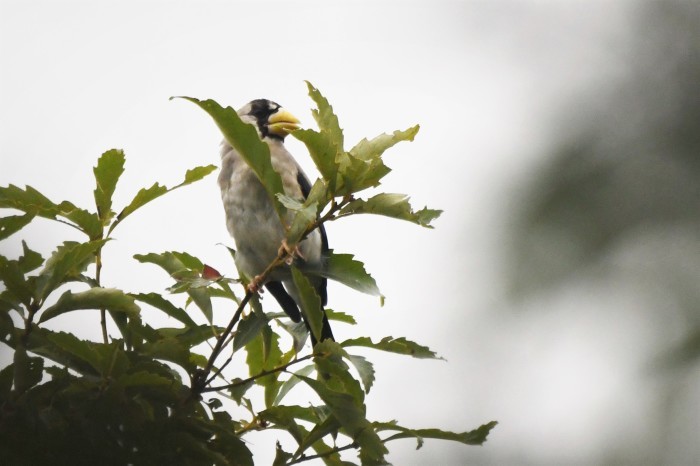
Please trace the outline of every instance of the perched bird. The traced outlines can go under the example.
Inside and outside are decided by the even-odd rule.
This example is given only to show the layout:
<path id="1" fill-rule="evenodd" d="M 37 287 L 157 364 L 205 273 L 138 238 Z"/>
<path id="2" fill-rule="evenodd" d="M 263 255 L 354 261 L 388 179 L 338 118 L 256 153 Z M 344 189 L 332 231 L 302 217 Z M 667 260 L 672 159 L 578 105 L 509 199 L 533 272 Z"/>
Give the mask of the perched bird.
<path id="1" fill-rule="evenodd" d="M 251 279 L 261 274 L 276 257 L 285 237 L 285 231 L 266 191 L 256 175 L 234 148 L 224 140 L 221 151 L 222 165 L 218 180 L 226 216 L 227 227 L 236 244 L 236 263 L 239 269 Z M 312 185 L 296 161 L 283 144 L 284 139 L 291 131 L 300 127 L 297 119 L 277 103 L 264 99 L 256 99 L 247 104 L 237 112 L 242 120 L 255 126 L 261 138 L 269 147 L 273 169 L 280 175 L 286 195 L 299 200 L 306 199 Z M 274 296 L 286 314 L 296 323 L 303 319 L 298 305 L 299 297 L 288 266 L 282 266 L 273 271 L 263 285 Z M 325 230 L 322 225 L 312 232 L 298 246 L 296 261 L 319 268 L 328 250 L 328 242 Z M 323 307 L 327 302 L 326 278 L 312 277 L 311 281 L 320 297 Z M 334 338 L 324 311 L 321 340 Z M 316 344 L 315 336 L 310 331 L 312 346 Z M 294 215 L 288 212 L 288 223 Z"/>

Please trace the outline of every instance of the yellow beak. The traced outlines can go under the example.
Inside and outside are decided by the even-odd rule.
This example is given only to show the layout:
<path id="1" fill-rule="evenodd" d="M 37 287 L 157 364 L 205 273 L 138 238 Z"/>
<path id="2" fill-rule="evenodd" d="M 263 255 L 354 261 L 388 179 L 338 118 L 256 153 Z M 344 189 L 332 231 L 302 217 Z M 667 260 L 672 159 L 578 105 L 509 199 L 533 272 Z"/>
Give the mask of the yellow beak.
<path id="1" fill-rule="evenodd" d="M 280 109 L 269 117 L 267 126 L 270 133 L 283 137 L 289 134 L 290 132 L 301 128 L 299 120 L 290 113 L 281 107 Z"/>

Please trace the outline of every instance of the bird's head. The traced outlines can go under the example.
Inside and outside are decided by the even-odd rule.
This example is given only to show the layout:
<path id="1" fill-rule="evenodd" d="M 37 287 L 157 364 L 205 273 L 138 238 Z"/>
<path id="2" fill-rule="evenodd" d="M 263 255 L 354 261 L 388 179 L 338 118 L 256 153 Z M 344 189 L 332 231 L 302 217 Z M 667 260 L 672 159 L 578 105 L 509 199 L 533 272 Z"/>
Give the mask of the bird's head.
<path id="1" fill-rule="evenodd" d="M 250 123 L 256 126 L 261 137 L 282 140 L 292 131 L 300 128 L 300 121 L 278 104 L 272 101 L 265 99 L 257 99 L 248 103 L 238 111 L 238 114 L 244 122 Z"/>

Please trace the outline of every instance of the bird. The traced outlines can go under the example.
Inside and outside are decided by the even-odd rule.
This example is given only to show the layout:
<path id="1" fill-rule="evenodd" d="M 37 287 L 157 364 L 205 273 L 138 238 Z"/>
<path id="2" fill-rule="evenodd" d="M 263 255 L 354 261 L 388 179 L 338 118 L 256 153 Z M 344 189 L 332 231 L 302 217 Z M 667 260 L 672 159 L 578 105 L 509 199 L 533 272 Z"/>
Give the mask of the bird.
<path id="1" fill-rule="evenodd" d="M 221 168 L 218 181 L 226 217 L 226 226 L 236 245 L 235 261 L 238 269 L 251 279 L 260 275 L 277 256 L 285 238 L 285 230 L 267 192 L 254 172 L 236 150 L 224 139 L 221 145 Z M 241 120 L 254 126 L 263 142 L 268 145 L 273 169 L 280 175 L 285 195 L 303 202 L 309 194 L 312 184 L 292 155 L 284 146 L 284 139 L 292 131 L 301 127 L 299 120 L 277 103 L 267 99 L 255 99 L 236 111 Z M 264 287 L 276 300 L 286 314 L 294 322 L 304 321 L 311 338 L 312 347 L 316 346 L 317 340 L 300 310 L 299 293 L 293 281 L 289 265 L 283 265 L 273 270 L 264 283 Z M 316 228 L 297 247 L 294 260 L 297 265 L 320 268 L 329 252 L 328 239 L 323 224 Z M 321 300 L 323 317 L 320 341 L 334 338 L 325 310 L 327 302 L 327 279 L 322 277 L 310 277 L 311 282 Z M 291 222 L 294 214 L 287 212 L 287 223 Z"/>

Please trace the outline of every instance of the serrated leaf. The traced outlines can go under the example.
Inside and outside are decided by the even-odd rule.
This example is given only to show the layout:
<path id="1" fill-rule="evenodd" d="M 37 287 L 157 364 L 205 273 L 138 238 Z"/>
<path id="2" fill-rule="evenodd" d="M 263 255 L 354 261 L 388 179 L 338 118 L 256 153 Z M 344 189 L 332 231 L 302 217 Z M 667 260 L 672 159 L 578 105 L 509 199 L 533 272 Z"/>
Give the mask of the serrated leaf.
<path id="1" fill-rule="evenodd" d="M 340 127 L 338 117 L 334 114 L 333 109 L 326 98 L 308 81 L 306 81 L 309 95 L 317 106 L 317 110 L 312 110 L 312 114 L 318 125 L 321 131 L 329 134 L 333 142 L 342 150 L 344 143 L 344 138 L 342 130 Z"/>
<path id="2" fill-rule="evenodd" d="M 330 320 L 342 322 L 353 325 L 358 324 L 354 317 L 346 313 L 340 311 L 336 311 L 327 308 L 325 311 L 327 318 Z"/>
<path id="3" fill-rule="evenodd" d="M 96 185 L 94 192 L 95 203 L 99 217 L 106 226 L 113 216 L 112 208 L 112 197 L 116 188 L 117 183 L 121 175 L 124 171 L 125 157 L 122 150 L 112 149 L 102 154 L 97 164 L 93 169 Z"/>
<path id="4" fill-rule="evenodd" d="M 265 325 L 259 333 L 245 346 L 247 354 L 246 361 L 251 376 L 257 375 L 264 371 L 273 369 L 281 364 L 283 355 L 279 346 L 279 335 L 271 330 L 270 325 Z M 272 373 L 272 374 L 262 377 L 256 379 L 256 384 L 263 386 L 265 390 L 265 407 L 271 407 L 276 397 L 281 384 L 278 381 L 279 373 Z"/>
<path id="5" fill-rule="evenodd" d="M 199 277 L 199 270 L 203 267 L 202 262 L 187 253 L 167 252 L 159 254 L 154 253 L 133 255 L 135 259 L 142 263 L 151 263 L 159 266 L 175 278 L 180 274 L 188 274 L 193 277 Z M 202 288 L 194 288 L 187 286 L 184 289 L 200 309 L 208 322 L 212 323 L 213 315 L 213 311 L 210 297 L 207 290 Z M 191 270 L 182 262 L 184 260 L 191 264 L 196 266 L 198 270 Z"/>
<path id="6" fill-rule="evenodd" d="M 336 436 L 341 426 L 341 425 L 336 418 L 332 416 L 329 416 L 320 423 L 315 423 L 315 425 L 306 437 L 300 442 L 299 446 L 295 452 L 293 457 L 298 457 L 307 449 L 323 439 L 324 436 L 331 435 Z"/>
<path id="7" fill-rule="evenodd" d="M 275 457 L 273 461 L 273 466 L 284 466 L 288 464 L 287 461 L 292 458 L 292 454 L 286 452 L 282 449 L 281 445 L 278 441 L 276 444 L 276 452 Z"/>
<path id="8" fill-rule="evenodd" d="M 356 290 L 374 296 L 380 296 L 381 294 L 374 279 L 365 269 L 363 263 L 354 259 L 354 255 L 350 254 L 339 254 L 331 250 L 328 252 L 327 259 L 322 268 L 314 268 L 304 267 L 304 271 L 312 274 L 317 275 L 339 282 Z"/>
<path id="9" fill-rule="evenodd" d="M 138 316 L 140 309 L 134 302 L 134 298 L 117 289 L 111 288 L 92 288 L 82 292 L 74 293 L 70 290 L 63 293 L 56 303 L 48 308 L 41 314 L 40 323 L 70 311 L 92 309 L 105 309 L 111 312 L 118 313 L 122 313 L 134 317 Z"/>
<path id="10" fill-rule="evenodd" d="M 178 97 L 189 101 L 197 105 L 212 117 L 226 140 L 238 153 L 253 171 L 261 182 L 265 189 L 281 221 L 285 218 L 285 209 L 276 197 L 276 193 L 285 193 L 280 175 L 273 169 L 268 145 L 261 140 L 255 127 L 242 121 L 235 110 L 230 107 L 222 107 L 212 99 L 202 101 L 194 97 Z"/>
<path id="11" fill-rule="evenodd" d="M 46 339 L 54 344 L 62 350 L 70 354 L 87 363 L 99 373 L 105 364 L 103 358 L 97 350 L 94 343 L 80 339 L 72 334 L 63 332 L 46 334 Z"/>
<path id="12" fill-rule="evenodd" d="M 259 333 L 267 324 L 267 319 L 264 313 L 260 312 L 252 312 L 245 317 L 238 323 L 236 332 L 233 341 L 233 352 L 235 352 L 247 345 L 252 339 L 256 337 Z"/>
<path id="13" fill-rule="evenodd" d="M 403 431 L 388 437 L 385 441 L 412 437 L 437 439 L 454 441 L 468 445 L 482 445 L 487 439 L 489 432 L 499 423 L 496 421 L 492 421 L 471 431 L 459 433 L 451 432 L 438 429 L 400 429 Z"/>
<path id="14" fill-rule="evenodd" d="M 27 213 L 27 214 L 19 216 L 12 216 L 4 217 L 0 218 L 0 240 L 4 239 L 10 236 L 20 230 L 25 226 L 31 222 L 35 215 L 31 213 Z"/>
<path id="15" fill-rule="evenodd" d="M 146 342 L 141 349 L 142 353 L 157 359 L 168 361 L 179 365 L 189 372 L 195 370 L 195 365 L 191 359 L 191 354 L 188 345 L 187 345 L 175 338 L 165 338 L 152 342 Z"/>
<path id="16" fill-rule="evenodd" d="M 173 380 L 169 379 L 158 374 L 146 371 L 139 371 L 132 373 L 123 375 L 116 381 L 124 387 L 143 386 L 168 386 L 173 384 Z"/>
<path id="17" fill-rule="evenodd" d="M 0 256 L 0 281 L 5 285 L 6 291 L 11 294 L 12 298 L 9 302 L 20 301 L 25 307 L 29 308 L 35 291 L 31 285 L 32 282 L 26 281 L 22 270 L 19 261 L 9 260 L 3 256 Z"/>
<path id="18" fill-rule="evenodd" d="M 291 377 L 282 384 L 275 400 L 272 406 L 276 406 L 280 404 L 284 398 L 291 390 L 295 386 L 300 382 L 300 377 L 306 376 L 308 377 L 315 369 L 314 365 L 309 365 L 293 373 L 295 375 Z"/>
<path id="19" fill-rule="evenodd" d="M 390 134 L 382 134 L 376 137 L 371 140 L 363 139 L 349 151 L 353 156 L 363 160 L 368 160 L 379 157 L 389 148 L 402 141 L 413 141 L 420 128 L 419 124 L 403 131 L 397 130 Z"/>
<path id="20" fill-rule="evenodd" d="M 361 337 L 358 338 L 346 340 L 340 344 L 344 348 L 355 346 L 360 346 L 403 355 L 407 355 L 421 359 L 443 359 L 427 347 L 418 344 L 403 337 L 398 338 L 386 337 L 375 344 L 369 337 Z"/>
<path id="21" fill-rule="evenodd" d="M 360 159 L 349 153 L 343 153 L 338 156 L 339 171 L 337 185 L 334 195 L 347 195 L 356 193 L 372 187 L 376 187 L 380 184 L 380 180 L 392 170 L 384 164 L 381 158 L 374 158 L 367 160 Z"/>
<path id="22" fill-rule="evenodd" d="M 58 205 L 59 215 L 71 221 L 92 240 L 94 240 L 102 237 L 103 226 L 99 218 L 96 214 L 80 208 L 67 201 L 63 201 Z"/>
<path id="23" fill-rule="evenodd" d="M 28 247 L 25 241 L 22 241 L 23 250 L 23 254 L 18 260 L 18 264 L 21 271 L 26 274 L 40 267 L 44 263 L 44 259 L 39 253 L 32 250 Z"/>
<path id="24" fill-rule="evenodd" d="M 306 322 L 309 326 L 312 333 L 318 342 L 321 338 L 324 314 L 321 299 L 315 289 L 307 277 L 297 268 L 293 266 L 291 268 L 293 280 L 298 292 L 300 309 Z"/>
<path id="25" fill-rule="evenodd" d="M 359 214 L 375 214 L 412 222 L 424 227 L 431 228 L 430 222 L 441 215 L 442 211 L 425 208 L 418 211 L 414 211 L 410 204 L 409 197 L 403 194 L 387 193 L 381 193 L 366 200 L 360 199 L 351 202 L 341 209 L 340 215 Z"/>
<path id="26" fill-rule="evenodd" d="M 341 151 L 338 145 L 338 141 L 334 141 L 329 133 L 325 132 L 318 132 L 311 129 L 301 129 L 291 133 L 291 135 L 306 145 L 310 155 L 323 179 L 327 181 L 333 188 L 337 177 L 338 167 L 336 159 Z"/>
<path id="27" fill-rule="evenodd" d="M 33 214 L 44 218 L 55 219 L 59 212 L 58 206 L 48 198 L 32 187 L 27 185 L 24 190 L 12 184 L 6 187 L 0 187 L 0 207 L 7 208 L 13 208 L 29 214 Z"/>
<path id="28" fill-rule="evenodd" d="M 16 393 L 21 394 L 32 387 L 41 382 L 43 375 L 43 359 L 39 357 L 29 357 L 25 348 L 20 345 L 15 350 L 13 359 L 14 375 L 14 388 Z"/>
<path id="29" fill-rule="evenodd" d="M 365 393 L 369 394 L 371 388 L 375 380 L 375 371 L 372 363 L 362 356 L 352 355 L 348 354 L 346 357 L 353 365 L 357 371 L 364 387 Z"/>
<path id="30" fill-rule="evenodd" d="M 145 294 L 141 293 L 142 294 L 131 294 L 132 297 L 137 300 L 148 304 L 164 312 L 168 315 L 183 323 L 188 327 L 196 327 L 197 325 L 186 311 L 176 306 L 159 294 L 155 293 L 149 293 Z"/>
<path id="31" fill-rule="evenodd" d="M 98 240 L 85 243 L 80 243 L 69 241 L 64 242 L 47 260 L 44 267 L 39 276 L 39 280 L 41 284 L 37 290 L 38 298 L 42 300 L 46 298 L 49 294 L 59 286 L 69 280 L 76 279 L 86 268 L 90 264 L 94 261 L 96 252 L 105 244 L 107 240 Z"/>
<path id="32" fill-rule="evenodd" d="M 141 188 L 133 199 L 117 216 L 117 220 L 110 225 L 109 233 L 111 233 L 117 225 L 134 212 L 145 205 L 167 193 L 179 188 L 200 180 L 218 168 L 214 165 L 196 167 L 186 172 L 184 181 L 177 185 L 169 188 L 156 182 L 148 188 Z"/>

